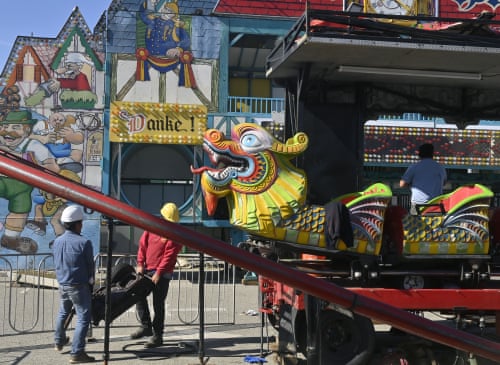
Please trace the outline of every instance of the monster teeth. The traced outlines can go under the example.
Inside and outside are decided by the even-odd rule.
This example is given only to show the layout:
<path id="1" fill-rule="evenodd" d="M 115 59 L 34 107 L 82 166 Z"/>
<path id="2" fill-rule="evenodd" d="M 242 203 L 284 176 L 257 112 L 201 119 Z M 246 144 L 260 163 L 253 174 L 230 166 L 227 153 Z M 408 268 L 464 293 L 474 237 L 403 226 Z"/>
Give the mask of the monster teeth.
<path id="1" fill-rule="evenodd" d="M 229 169 L 225 169 L 221 171 L 220 175 L 220 179 L 226 179 L 229 175 L 228 170 L 230 170 L 230 167 Z"/>
<path id="2" fill-rule="evenodd" d="M 231 166 L 217 171 L 212 171 L 208 170 L 206 171 L 210 176 L 216 180 L 223 180 L 227 178 L 231 175 L 233 171 L 240 171 L 244 170 L 240 167 L 236 168 L 236 167 Z"/>

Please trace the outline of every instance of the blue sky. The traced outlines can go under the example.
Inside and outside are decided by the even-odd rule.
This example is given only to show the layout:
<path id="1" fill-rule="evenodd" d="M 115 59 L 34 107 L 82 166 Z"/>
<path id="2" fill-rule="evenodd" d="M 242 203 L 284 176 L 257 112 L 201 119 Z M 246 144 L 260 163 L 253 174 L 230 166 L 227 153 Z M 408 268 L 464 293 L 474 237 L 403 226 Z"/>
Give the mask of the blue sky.
<path id="1" fill-rule="evenodd" d="M 48 0 L 42 1 L 36 0 L 2 0 L 0 7 L 2 14 L 0 37 L 0 71 L 3 69 L 15 40 L 18 35 L 22 36 L 55 37 L 59 32 L 74 9 L 77 5 L 91 30 L 93 29 L 103 12 L 110 6 L 112 0 Z"/>

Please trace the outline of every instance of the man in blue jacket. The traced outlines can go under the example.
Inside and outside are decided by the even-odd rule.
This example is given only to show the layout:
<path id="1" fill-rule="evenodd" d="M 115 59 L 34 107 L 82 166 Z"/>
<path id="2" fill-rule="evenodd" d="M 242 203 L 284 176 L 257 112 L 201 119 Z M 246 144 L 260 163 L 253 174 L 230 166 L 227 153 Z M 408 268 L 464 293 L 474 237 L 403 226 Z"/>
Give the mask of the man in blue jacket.
<path id="1" fill-rule="evenodd" d="M 75 364 L 92 362 L 96 359 L 85 352 L 85 339 L 91 320 L 91 303 L 92 299 L 91 286 L 94 282 L 94 270 L 93 249 L 91 241 L 81 236 L 84 215 L 81 207 L 76 205 L 70 205 L 62 211 L 61 221 L 66 231 L 53 242 L 53 253 L 57 280 L 59 285 L 60 301 L 59 313 L 56 320 L 55 337 L 55 347 L 56 351 L 62 351 L 64 345 L 68 343 L 70 338 L 66 336 L 65 322 L 74 307 L 77 319 L 72 343 L 70 363 Z"/>

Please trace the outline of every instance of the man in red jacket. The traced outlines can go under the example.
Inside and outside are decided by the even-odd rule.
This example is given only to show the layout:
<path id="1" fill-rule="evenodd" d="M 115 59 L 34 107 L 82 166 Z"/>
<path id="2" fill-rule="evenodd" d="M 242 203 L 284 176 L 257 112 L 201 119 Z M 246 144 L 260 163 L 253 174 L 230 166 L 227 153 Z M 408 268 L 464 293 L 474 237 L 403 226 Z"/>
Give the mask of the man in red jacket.
<path id="1" fill-rule="evenodd" d="M 150 275 L 155 286 L 152 291 L 153 301 L 154 318 L 152 321 L 148 305 L 147 298 L 144 298 L 136 304 L 136 309 L 141 326 L 137 331 L 131 334 L 131 339 L 137 339 L 147 336 L 151 336 L 144 346 L 147 348 L 157 347 L 163 345 L 163 336 L 165 313 L 165 302 L 175 266 L 178 254 L 182 246 L 165 237 L 162 237 L 150 232 L 145 231 L 140 238 L 137 256 L 137 273 Z M 177 206 L 173 203 L 166 203 L 161 210 L 162 217 L 171 222 L 179 222 L 179 214 Z"/>

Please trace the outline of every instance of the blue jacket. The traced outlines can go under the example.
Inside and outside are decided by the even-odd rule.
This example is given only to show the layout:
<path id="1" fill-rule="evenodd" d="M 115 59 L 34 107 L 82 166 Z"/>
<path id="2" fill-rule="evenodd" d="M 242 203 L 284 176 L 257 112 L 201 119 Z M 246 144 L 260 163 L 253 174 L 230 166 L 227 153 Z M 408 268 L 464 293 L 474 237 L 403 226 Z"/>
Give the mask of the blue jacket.
<path id="1" fill-rule="evenodd" d="M 94 272 L 93 249 L 91 241 L 71 231 L 67 231 L 54 241 L 53 250 L 53 254 L 57 280 L 60 285 L 71 285 L 88 284 L 94 277 Z"/>

